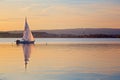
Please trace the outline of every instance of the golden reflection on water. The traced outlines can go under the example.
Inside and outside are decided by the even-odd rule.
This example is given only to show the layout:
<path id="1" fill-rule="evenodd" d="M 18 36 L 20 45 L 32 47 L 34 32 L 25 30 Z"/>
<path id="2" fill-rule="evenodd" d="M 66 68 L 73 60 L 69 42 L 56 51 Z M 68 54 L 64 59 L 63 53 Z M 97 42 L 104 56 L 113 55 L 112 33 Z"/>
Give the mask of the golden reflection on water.
<path id="1" fill-rule="evenodd" d="M 27 65 L 29 62 L 31 53 L 32 47 L 33 46 L 35 45 L 32 44 L 23 44 L 22 46 L 24 55 L 25 67 L 25 71 L 27 69 Z"/>
<path id="2" fill-rule="evenodd" d="M 0 44 L 0 72 L 3 73 L 8 73 L 13 72 L 17 73 L 20 72 L 24 72 L 25 69 L 23 68 L 27 68 L 27 72 L 32 73 L 52 73 L 56 74 L 61 73 L 74 72 L 93 73 L 100 73 L 109 74 L 116 73 L 120 72 L 120 64 L 119 66 L 120 58 L 120 45 L 114 44 L 50 44 L 46 45 L 42 44 L 43 45 L 38 44 L 34 45 L 21 45 L 17 46 L 13 44 Z"/>

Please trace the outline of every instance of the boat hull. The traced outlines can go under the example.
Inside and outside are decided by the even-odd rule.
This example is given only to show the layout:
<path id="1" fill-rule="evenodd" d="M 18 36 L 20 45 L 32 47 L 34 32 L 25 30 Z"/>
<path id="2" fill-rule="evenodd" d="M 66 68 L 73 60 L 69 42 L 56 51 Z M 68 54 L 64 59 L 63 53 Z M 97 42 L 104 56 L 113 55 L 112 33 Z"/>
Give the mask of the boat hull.
<path id="1" fill-rule="evenodd" d="M 24 41 L 16 40 L 16 44 L 34 44 L 35 41 Z"/>

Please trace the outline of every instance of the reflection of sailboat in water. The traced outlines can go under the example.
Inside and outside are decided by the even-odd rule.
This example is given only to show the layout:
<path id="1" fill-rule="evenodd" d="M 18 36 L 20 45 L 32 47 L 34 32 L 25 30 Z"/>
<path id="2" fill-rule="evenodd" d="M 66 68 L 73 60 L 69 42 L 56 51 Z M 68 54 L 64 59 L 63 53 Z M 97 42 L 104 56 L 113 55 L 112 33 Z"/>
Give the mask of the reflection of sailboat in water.
<path id="1" fill-rule="evenodd" d="M 23 46 L 24 57 L 25 65 L 25 69 L 27 69 L 27 65 L 29 61 L 31 52 L 32 44 L 23 44 L 22 48 Z"/>

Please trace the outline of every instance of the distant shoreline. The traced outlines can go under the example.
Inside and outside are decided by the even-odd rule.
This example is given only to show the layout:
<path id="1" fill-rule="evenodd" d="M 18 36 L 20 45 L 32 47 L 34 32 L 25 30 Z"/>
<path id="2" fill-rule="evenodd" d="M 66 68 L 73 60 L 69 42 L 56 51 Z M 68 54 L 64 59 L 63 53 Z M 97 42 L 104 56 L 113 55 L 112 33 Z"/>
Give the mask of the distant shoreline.
<path id="1" fill-rule="evenodd" d="M 118 34 L 114 35 L 104 34 L 90 34 L 86 35 L 82 34 L 83 35 L 68 34 L 54 34 L 43 32 L 32 32 L 34 37 L 37 38 L 120 38 L 120 35 Z M 24 33 L 18 32 L 14 33 L 12 32 L 13 33 L 9 32 L 0 32 L 0 38 L 22 38 L 23 34 Z"/>
<path id="2" fill-rule="evenodd" d="M 62 29 L 48 30 L 33 30 L 32 32 L 34 37 L 37 38 L 120 38 L 120 29 L 103 28 L 78 28 L 74 29 Z M 0 31 L 0 38 L 22 38 L 23 34 L 23 31 L 19 30 L 21 31 Z"/>

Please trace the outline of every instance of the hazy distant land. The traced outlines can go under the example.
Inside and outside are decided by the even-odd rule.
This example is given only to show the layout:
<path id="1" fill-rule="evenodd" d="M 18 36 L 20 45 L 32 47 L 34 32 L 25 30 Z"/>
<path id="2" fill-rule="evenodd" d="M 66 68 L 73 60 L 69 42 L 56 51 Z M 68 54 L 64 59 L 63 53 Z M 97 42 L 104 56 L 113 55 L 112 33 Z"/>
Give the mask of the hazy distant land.
<path id="1" fill-rule="evenodd" d="M 32 32 L 34 37 L 37 38 L 120 38 L 120 29 L 105 28 L 79 28 L 75 29 L 63 29 L 49 30 L 33 30 Z M 23 31 L 5 31 L 7 32 L 0 31 L 0 38 L 21 38 L 23 35 Z"/>

